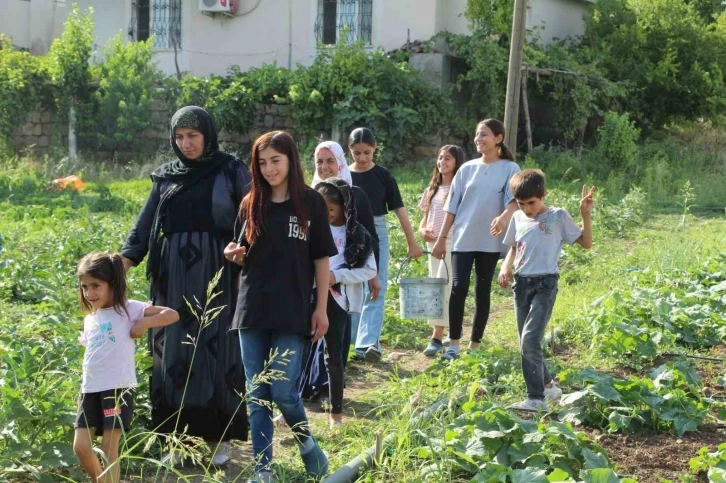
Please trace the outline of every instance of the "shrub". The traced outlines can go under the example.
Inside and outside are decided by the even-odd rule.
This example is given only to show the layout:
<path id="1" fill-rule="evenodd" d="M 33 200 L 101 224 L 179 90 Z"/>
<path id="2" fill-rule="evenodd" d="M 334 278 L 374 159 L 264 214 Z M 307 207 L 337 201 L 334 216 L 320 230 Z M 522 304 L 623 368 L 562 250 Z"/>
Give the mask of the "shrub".
<path id="1" fill-rule="evenodd" d="M 605 116 L 605 121 L 598 131 L 598 143 L 595 151 L 601 158 L 604 170 L 601 174 L 605 174 L 614 170 L 620 171 L 635 167 L 638 155 L 638 147 L 637 143 L 641 132 L 634 125 L 627 113 L 621 115 L 609 111 Z"/>
<path id="2" fill-rule="evenodd" d="M 26 52 L 14 51 L 10 39 L 0 34 L 0 91 L 2 95 L 0 99 L 0 137 L 9 136 L 14 128 L 22 124 L 27 113 L 36 108 L 42 100 L 46 105 L 50 103 L 50 98 L 48 94 L 50 77 L 48 63 L 46 58 L 34 56 Z"/>
<path id="3" fill-rule="evenodd" d="M 379 142 L 386 147 L 388 159 L 406 154 L 411 144 L 447 128 L 455 117 L 448 97 L 426 82 L 404 62 L 399 63 L 388 58 L 380 51 L 369 53 L 361 44 L 351 45 L 341 45 L 322 51 L 310 67 L 297 69 L 289 94 L 297 129 L 304 134 L 316 135 L 337 125 L 345 133 L 358 126 L 367 126 L 374 131 Z"/>
<path id="4" fill-rule="evenodd" d="M 96 137 L 96 142 L 100 148 L 114 151 L 134 143 L 141 135 L 144 130 L 151 126 L 152 120 L 149 114 L 154 97 L 154 85 L 162 76 L 151 61 L 152 53 L 151 39 L 143 42 L 135 42 L 124 44 L 120 34 L 109 41 L 104 50 L 104 62 L 93 68 L 93 77 L 99 81 L 99 89 L 94 93 L 95 111 L 91 125 L 86 127 Z"/>

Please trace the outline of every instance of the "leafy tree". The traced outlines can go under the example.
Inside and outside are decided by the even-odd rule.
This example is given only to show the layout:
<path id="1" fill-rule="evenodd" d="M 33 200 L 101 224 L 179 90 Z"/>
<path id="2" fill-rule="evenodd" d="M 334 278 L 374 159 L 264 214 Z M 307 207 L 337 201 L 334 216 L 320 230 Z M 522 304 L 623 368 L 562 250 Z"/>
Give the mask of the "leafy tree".
<path id="1" fill-rule="evenodd" d="M 701 117 L 717 117 L 726 105 L 726 35 L 713 24 L 707 24 L 693 5 L 681 0 L 601 0 L 593 8 L 592 14 L 587 21 L 582 46 L 591 50 L 610 79 L 629 84 L 632 88 L 625 104 L 625 110 L 631 112 L 639 125 L 647 129 L 657 128 L 678 119 L 693 119 Z"/>
<path id="2" fill-rule="evenodd" d="M 149 113 L 155 95 L 154 86 L 162 77 L 152 60 L 152 40 L 124 44 L 120 34 L 109 41 L 104 50 L 104 62 L 93 68 L 93 78 L 98 80 L 99 86 L 93 97 L 96 105 L 93 125 L 99 147 L 116 151 L 133 144 L 152 123 Z"/>
<path id="3" fill-rule="evenodd" d="M 64 30 L 60 37 L 53 42 L 50 52 L 52 81 L 56 89 L 56 100 L 58 105 L 64 111 L 72 105 L 89 100 L 88 84 L 91 79 L 89 61 L 92 53 L 93 37 L 93 9 L 89 8 L 85 14 L 81 13 L 76 3 L 73 7 L 64 26 Z"/>

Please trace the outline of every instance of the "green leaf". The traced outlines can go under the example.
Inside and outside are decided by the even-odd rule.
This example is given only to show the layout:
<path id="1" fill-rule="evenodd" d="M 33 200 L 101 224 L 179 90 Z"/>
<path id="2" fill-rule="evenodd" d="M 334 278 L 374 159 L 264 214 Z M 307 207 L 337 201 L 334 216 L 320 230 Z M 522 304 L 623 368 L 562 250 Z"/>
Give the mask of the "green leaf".
<path id="1" fill-rule="evenodd" d="M 558 418 L 563 421 L 568 422 L 576 426 L 581 425 L 586 417 L 586 412 L 584 408 L 580 407 L 575 407 L 577 408 L 572 408 L 561 411 L 558 415 Z"/>
<path id="2" fill-rule="evenodd" d="M 608 417 L 610 424 L 611 432 L 619 432 L 617 431 L 627 432 L 632 429 L 631 426 L 632 417 L 630 416 L 624 415 L 614 410 Z"/>
<path id="3" fill-rule="evenodd" d="M 552 483 L 566 482 L 573 481 L 570 475 L 562 469 L 557 468 L 547 476 L 547 480 Z"/>
<path id="4" fill-rule="evenodd" d="M 545 470 L 533 468 L 527 468 L 525 469 L 517 469 L 513 471 L 512 476 L 512 483 L 547 483 L 548 481 Z"/>
<path id="5" fill-rule="evenodd" d="M 516 463 L 525 461 L 532 456 L 537 453 L 541 450 L 541 446 L 537 444 L 531 443 L 524 443 L 514 442 L 510 447 L 508 451 L 508 455 L 510 456 L 512 462 Z"/>
<path id="6" fill-rule="evenodd" d="M 586 468 L 591 469 L 606 468 L 610 468 L 607 459 L 603 455 L 599 453 L 595 453 L 587 448 L 583 448 L 582 454 L 585 459 Z"/>
<path id="7" fill-rule="evenodd" d="M 696 431 L 698 428 L 698 421 L 691 419 L 686 416 L 677 416 L 673 421 L 674 427 L 678 435 L 682 435 L 686 432 L 692 431 Z"/>
<path id="8" fill-rule="evenodd" d="M 511 471 L 508 467 L 491 462 L 486 464 L 484 468 L 477 473 L 471 481 L 474 483 L 489 483 L 506 482 Z"/>
<path id="9" fill-rule="evenodd" d="M 564 406 L 575 404 L 577 403 L 584 397 L 589 393 L 585 390 L 580 390 L 582 391 L 577 391 L 569 394 L 563 395 L 559 403 Z"/>
<path id="10" fill-rule="evenodd" d="M 620 480 L 612 469 L 602 468 L 597 468 L 599 469 L 583 470 L 580 476 L 585 483 L 620 483 Z"/>
<path id="11" fill-rule="evenodd" d="M 608 401 L 621 402 L 621 397 L 619 392 L 613 387 L 604 383 L 599 383 L 589 388 L 589 392 L 599 398 Z"/>

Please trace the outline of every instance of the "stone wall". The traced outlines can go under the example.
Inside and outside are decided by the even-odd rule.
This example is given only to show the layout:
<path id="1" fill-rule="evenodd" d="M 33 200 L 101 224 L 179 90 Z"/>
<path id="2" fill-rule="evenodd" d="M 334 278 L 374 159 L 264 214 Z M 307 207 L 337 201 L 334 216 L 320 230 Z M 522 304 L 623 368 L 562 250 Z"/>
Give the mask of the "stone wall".
<path id="1" fill-rule="evenodd" d="M 13 146 L 16 151 L 31 147 L 40 152 L 46 152 L 53 143 L 64 142 L 67 137 L 68 128 L 57 120 L 56 116 L 53 112 L 45 110 L 37 110 L 29 114 L 22 125 L 14 130 L 13 137 Z"/>
<path id="2" fill-rule="evenodd" d="M 57 116 L 52 111 L 38 110 L 29 114 L 23 124 L 13 132 L 13 145 L 16 151 L 31 149 L 41 154 L 47 152 L 52 145 L 61 146 L 67 146 L 68 125 L 57 120 Z M 260 135 L 271 130 L 284 130 L 293 131 L 294 127 L 289 106 L 285 105 L 258 105 L 258 113 L 253 122 L 252 128 L 247 133 L 219 132 L 219 140 L 225 150 L 241 152 L 248 151 L 253 141 Z M 157 100 L 152 105 L 150 113 L 152 123 L 152 127 L 144 131 L 138 147 L 142 153 L 152 154 L 160 150 L 170 150 L 169 143 L 169 125 L 173 112 L 162 100 Z M 94 153 L 100 157 L 107 157 L 111 153 Z M 82 151 L 84 146 L 79 146 Z"/>

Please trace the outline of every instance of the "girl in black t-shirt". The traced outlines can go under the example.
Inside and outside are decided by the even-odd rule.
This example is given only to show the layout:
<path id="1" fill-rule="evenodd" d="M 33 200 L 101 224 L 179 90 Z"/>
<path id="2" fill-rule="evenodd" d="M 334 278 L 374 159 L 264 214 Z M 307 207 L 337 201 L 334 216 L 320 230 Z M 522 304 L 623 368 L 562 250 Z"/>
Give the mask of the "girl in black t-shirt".
<path id="1" fill-rule="evenodd" d="M 242 266 L 238 300 L 232 328 L 238 330 L 249 397 L 248 407 L 252 443 L 255 460 L 255 481 L 272 481 L 272 446 L 273 428 L 271 402 L 276 404 L 293 432 L 309 475 L 318 479 L 327 472 L 327 457 L 310 433 L 304 408 L 296 388 L 303 362 L 303 356 L 311 340 L 318 341 L 328 330 L 327 310 L 329 278 L 329 257 L 338 254 L 329 228 L 327 208 L 322 196 L 305 185 L 298 151 L 292 136 L 280 130 L 261 135 L 254 143 L 251 154 L 252 187 L 240 206 L 242 229 L 238 236 L 239 244 L 232 242 L 223 250 L 226 258 Z M 316 305 L 312 307 L 313 281 L 317 286 Z"/>
<path id="2" fill-rule="evenodd" d="M 380 337 L 382 330 L 385 306 L 385 295 L 388 281 L 389 247 L 388 234 L 385 215 L 390 211 L 394 211 L 404 232 L 407 241 L 409 257 L 417 258 L 424 254 L 417 241 L 402 200 L 396 180 L 387 169 L 374 163 L 373 159 L 376 148 L 376 142 L 372 132 L 366 128 L 357 128 L 349 135 L 349 148 L 355 162 L 350 166 L 354 186 L 360 187 L 368 195 L 373 211 L 375 226 L 379 241 L 378 273 L 381 292 L 376 296 L 367 291 L 362 313 L 352 315 L 351 332 L 355 340 L 356 358 L 377 363 L 381 358 Z"/>

